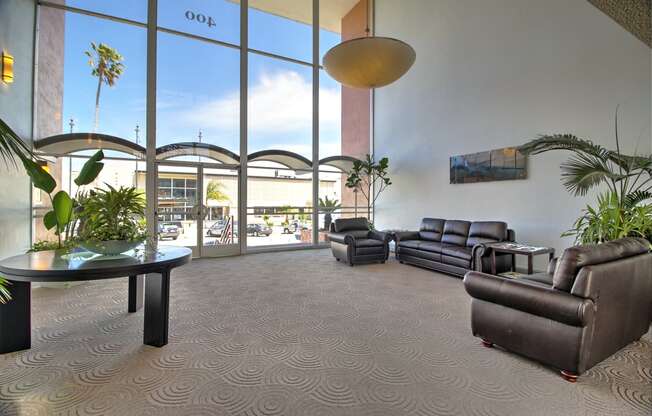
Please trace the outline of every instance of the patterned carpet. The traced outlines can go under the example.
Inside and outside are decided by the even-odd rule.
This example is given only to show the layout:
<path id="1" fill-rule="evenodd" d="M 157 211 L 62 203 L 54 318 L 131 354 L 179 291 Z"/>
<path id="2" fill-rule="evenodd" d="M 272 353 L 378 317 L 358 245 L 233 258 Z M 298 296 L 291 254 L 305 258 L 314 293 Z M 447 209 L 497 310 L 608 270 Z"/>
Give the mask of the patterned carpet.
<path id="1" fill-rule="evenodd" d="M 577 384 L 566 383 L 552 370 L 499 349 L 486 349 L 470 334 L 468 298 L 459 279 L 392 262 L 385 265 L 348 267 L 336 262 L 325 249 L 195 261 L 173 273 L 169 345 L 160 349 L 142 345 L 143 312 L 126 314 L 127 279 L 88 283 L 68 289 L 35 289 L 33 295 L 34 340 L 32 350 L 0 356 L 0 415 L 315 415 L 478 415 L 649 415 L 652 411 L 652 337 L 650 333 L 583 375 Z"/>

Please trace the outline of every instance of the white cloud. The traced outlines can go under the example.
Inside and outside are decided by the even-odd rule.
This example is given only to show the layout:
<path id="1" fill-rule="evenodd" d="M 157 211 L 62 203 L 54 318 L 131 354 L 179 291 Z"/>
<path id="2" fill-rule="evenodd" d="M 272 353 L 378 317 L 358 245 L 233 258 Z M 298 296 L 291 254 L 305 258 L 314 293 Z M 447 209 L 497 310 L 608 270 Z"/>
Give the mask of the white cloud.
<path id="1" fill-rule="evenodd" d="M 293 71 L 284 71 L 271 74 L 264 74 L 249 87 L 249 133 L 254 134 L 288 134 L 312 130 L 312 86 L 310 81 Z M 235 91 L 223 96 L 194 106 L 181 114 L 182 121 L 207 128 L 230 129 L 239 122 L 239 93 Z M 334 129 L 339 130 L 341 113 L 341 101 L 340 92 L 333 88 L 320 88 L 320 120 L 322 129 Z"/>

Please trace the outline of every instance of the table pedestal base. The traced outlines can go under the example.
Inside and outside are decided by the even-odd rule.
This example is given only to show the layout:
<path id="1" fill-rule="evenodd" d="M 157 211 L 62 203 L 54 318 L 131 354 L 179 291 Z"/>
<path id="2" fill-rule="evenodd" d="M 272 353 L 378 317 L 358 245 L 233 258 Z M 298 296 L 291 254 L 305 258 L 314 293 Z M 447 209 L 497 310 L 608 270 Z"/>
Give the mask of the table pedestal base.
<path id="1" fill-rule="evenodd" d="M 9 289 L 12 299 L 5 304 L 0 304 L 0 354 L 23 350 L 31 348 L 31 282 L 10 281 Z"/>

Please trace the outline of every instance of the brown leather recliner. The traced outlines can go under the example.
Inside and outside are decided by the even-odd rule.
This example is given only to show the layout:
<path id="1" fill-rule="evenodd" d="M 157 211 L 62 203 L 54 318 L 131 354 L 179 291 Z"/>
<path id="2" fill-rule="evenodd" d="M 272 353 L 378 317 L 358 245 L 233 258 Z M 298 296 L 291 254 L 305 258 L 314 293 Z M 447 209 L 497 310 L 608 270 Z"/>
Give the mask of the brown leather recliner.
<path id="1" fill-rule="evenodd" d="M 572 382 L 581 374 L 647 332 L 652 321 L 652 255 L 649 241 L 639 238 L 624 238 L 597 245 L 576 246 L 566 249 L 560 258 L 551 261 L 547 272 L 516 279 L 505 278 L 473 271 L 466 274 L 464 284 L 467 292 L 472 296 L 471 319 L 472 334 L 483 339 L 484 346 L 497 345 L 560 370 L 565 379 Z"/>
<path id="2" fill-rule="evenodd" d="M 389 234 L 376 231 L 370 229 L 370 225 L 366 218 L 347 218 L 343 219 L 337 219 L 331 224 L 328 238 L 330 242 L 333 255 L 339 261 L 343 261 L 351 266 L 355 264 L 370 263 L 378 262 L 383 263 L 387 260 L 389 253 L 389 242 L 391 237 Z"/>

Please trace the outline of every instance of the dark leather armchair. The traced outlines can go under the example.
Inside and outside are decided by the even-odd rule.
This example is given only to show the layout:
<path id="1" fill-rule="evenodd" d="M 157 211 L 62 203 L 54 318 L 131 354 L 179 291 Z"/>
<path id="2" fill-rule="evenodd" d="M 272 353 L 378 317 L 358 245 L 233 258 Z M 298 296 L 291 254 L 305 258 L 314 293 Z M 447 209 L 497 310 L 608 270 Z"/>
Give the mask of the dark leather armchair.
<path id="1" fill-rule="evenodd" d="M 652 321 L 652 256 L 648 240 L 637 238 L 625 238 L 598 245 L 577 246 L 566 249 L 560 258 L 552 261 L 547 272 L 523 277 L 515 280 L 473 271 L 466 274 L 464 284 L 467 292 L 472 296 L 471 319 L 472 334 L 483 339 L 484 346 L 497 345 L 561 370 L 565 380 L 574 381 L 581 374 L 647 332 Z"/>
<path id="2" fill-rule="evenodd" d="M 333 255 L 339 261 L 343 261 L 352 266 L 355 264 L 379 262 L 383 263 L 387 260 L 389 253 L 389 247 L 390 235 L 386 233 L 370 230 L 370 225 L 366 218 L 347 218 L 343 219 L 336 219 L 331 225 L 328 237 L 330 242 Z"/>

